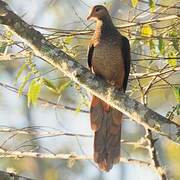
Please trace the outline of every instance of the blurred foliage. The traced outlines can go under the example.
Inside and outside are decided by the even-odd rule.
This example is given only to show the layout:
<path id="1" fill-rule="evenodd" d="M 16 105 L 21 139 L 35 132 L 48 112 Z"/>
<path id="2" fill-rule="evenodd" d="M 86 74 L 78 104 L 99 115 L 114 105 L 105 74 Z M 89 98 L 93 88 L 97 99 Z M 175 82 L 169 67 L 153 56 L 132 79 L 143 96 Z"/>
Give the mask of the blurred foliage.
<path id="1" fill-rule="evenodd" d="M 170 177 L 174 180 L 179 180 L 180 178 L 179 163 L 176 162 L 180 162 L 180 155 L 179 157 L 180 152 L 180 148 L 174 144 L 169 142 L 166 142 L 164 146 L 166 151 L 167 157 L 169 161 L 168 160 L 169 164 L 167 166 L 167 171 L 172 172 L 174 172 L 170 175 L 173 177 Z"/>
<path id="2" fill-rule="evenodd" d="M 147 37 L 145 36 L 150 37 L 153 35 L 153 31 L 150 25 L 143 25 L 141 29 L 141 36 L 143 37 Z"/>
<path id="3" fill-rule="evenodd" d="M 131 0 L 132 6 L 135 8 L 137 5 L 139 0 Z"/>
<path id="4" fill-rule="evenodd" d="M 0 53 L 6 53 L 7 51 L 7 47 L 10 46 L 14 43 L 13 36 L 12 32 L 8 30 L 6 31 L 4 31 L 0 37 Z"/>

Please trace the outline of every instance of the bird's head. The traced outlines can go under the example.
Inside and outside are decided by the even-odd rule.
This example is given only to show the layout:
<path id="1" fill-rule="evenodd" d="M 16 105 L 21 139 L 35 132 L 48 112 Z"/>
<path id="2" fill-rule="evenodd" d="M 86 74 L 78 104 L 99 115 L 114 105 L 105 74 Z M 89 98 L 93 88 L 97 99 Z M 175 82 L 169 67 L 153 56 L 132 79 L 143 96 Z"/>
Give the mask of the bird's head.
<path id="1" fill-rule="evenodd" d="M 90 12 L 87 18 L 87 20 L 93 19 L 96 20 L 102 20 L 107 17 L 109 17 L 109 15 L 108 11 L 104 6 L 100 5 L 97 5 L 93 7 Z"/>

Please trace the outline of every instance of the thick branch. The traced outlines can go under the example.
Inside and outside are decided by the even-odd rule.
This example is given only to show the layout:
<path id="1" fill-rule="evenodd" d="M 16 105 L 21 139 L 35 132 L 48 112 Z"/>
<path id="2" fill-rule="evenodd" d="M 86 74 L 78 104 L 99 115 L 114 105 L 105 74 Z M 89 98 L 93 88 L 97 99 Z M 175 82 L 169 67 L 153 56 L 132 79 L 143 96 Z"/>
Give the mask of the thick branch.
<path id="1" fill-rule="evenodd" d="M 0 179 L 3 180 L 8 180 L 12 179 L 17 180 L 34 180 L 26 177 L 19 176 L 14 173 L 4 172 L 6 171 L 0 171 Z"/>
<path id="2" fill-rule="evenodd" d="M 152 130 L 168 137 L 175 142 L 180 144 L 180 137 L 179 139 L 180 131 L 180 126 L 174 122 L 170 121 L 166 118 L 148 108 L 144 106 L 140 103 L 130 98 L 125 94 L 115 89 L 103 80 L 97 77 L 90 73 L 90 71 L 78 63 L 71 57 L 53 45 L 45 39 L 41 33 L 37 31 L 31 26 L 24 22 L 21 18 L 11 11 L 7 4 L 0 0 L 0 23 L 6 25 L 14 32 L 20 37 L 25 40 L 28 45 L 32 48 L 35 54 L 39 56 L 62 72 L 67 76 L 90 92 L 109 104 L 113 107 L 117 109 L 144 126 Z M 168 136 L 170 128 L 172 130 L 171 134 Z"/>

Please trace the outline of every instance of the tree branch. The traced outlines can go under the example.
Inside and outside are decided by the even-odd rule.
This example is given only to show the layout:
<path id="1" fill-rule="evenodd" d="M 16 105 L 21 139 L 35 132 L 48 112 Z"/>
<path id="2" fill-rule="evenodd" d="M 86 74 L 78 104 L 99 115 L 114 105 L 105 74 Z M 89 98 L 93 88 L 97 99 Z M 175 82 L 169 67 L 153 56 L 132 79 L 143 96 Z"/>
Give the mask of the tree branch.
<path id="1" fill-rule="evenodd" d="M 20 53 L 12 54 L 6 54 L 0 53 L 0 61 L 9 61 L 22 59 L 27 57 L 26 56 Z"/>
<path id="2" fill-rule="evenodd" d="M 3 180 L 9 180 L 13 178 L 15 180 L 34 180 L 26 177 L 19 176 L 14 173 L 6 172 L 4 171 L 0 171 L 0 179 Z"/>
<path id="3" fill-rule="evenodd" d="M 73 153 L 65 154 L 57 153 L 59 154 L 51 153 L 42 153 L 36 152 L 18 151 L 7 151 L 1 148 L 0 149 L 0 157 L 3 158 L 26 158 L 28 157 L 42 159 L 56 159 L 73 160 L 92 160 L 93 158 L 92 156 L 80 155 L 75 154 Z M 132 159 L 130 158 L 128 159 L 124 157 L 121 157 L 120 160 L 121 163 L 125 163 L 137 165 L 145 167 L 143 166 L 145 166 L 150 168 L 156 172 L 157 172 L 156 168 L 149 162 L 148 162 L 141 160 Z M 159 175 L 158 172 L 157 174 Z"/>
<path id="4" fill-rule="evenodd" d="M 50 131 L 42 130 L 44 131 L 40 130 L 41 131 L 35 130 L 31 130 L 34 128 L 32 127 L 28 127 L 20 129 L 7 127 L 0 127 L 0 132 L 3 133 L 14 133 L 24 135 L 32 135 L 47 137 L 64 136 L 73 136 L 77 137 L 75 136 L 86 138 L 92 138 L 93 136 L 94 135 L 81 134 L 77 134 L 68 132 L 58 131 Z M 125 142 L 124 140 L 123 142 Z"/>
<path id="5" fill-rule="evenodd" d="M 91 93 L 98 97 L 126 115 L 149 129 L 167 137 L 175 142 L 179 144 L 180 140 L 179 136 L 180 134 L 180 125 L 174 122 L 170 121 L 166 118 L 146 107 L 140 103 L 130 98 L 125 94 L 117 90 L 106 82 L 98 77 L 94 75 L 87 69 L 75 61 L 75 60 L 46 40 L 40 32 L 36 31 L 33 27 L 29 25 L 13 12 L 11 11 L 9 7 L 4 1 L 0 0 L 0 23 L 8 26 L 12 32 L 16 33 L 20 37 L 32 48 L 35 54 L 39 56 L 62 72 L 67 76 Z M 169 136 L 169 128 L 173 130 Z"/>
<path id="6" fill-rule="evenodd" d="M 59 131 L 55 130 L 51 131 L 47 130 L 44 130 L 42 126 L 42 131 L 40 126 L 39 129 L 41 130 L 34 130 L 34 127 L 27 127 L 19 129 L 10 127 L 0 127 L 0 133 L 14 133 L 16 135 L 31 135 L 29 136 L 35 135 L 41 138 L 51 137 L 60 136 L 78 137 L 85 138 L 90 138 L 94 137 L 93 135 L 83 134 L 79 134 L 68 132 Z M 121 143 L 124 144 L 136 147 L 136 148 L 147 149 L 146 145 L 147 143 L 145 139 L 141 138 L 136 142 L 132 142 L 125 140 L 121 140 Z"/>
<path id="7" fill-rule="evenodd" d="M 165 7 L 163 8 L 168 8 L 170 6 L 158 3 L 155 3 L 156 6 Z M 170 8 L 179 9 L 180 9 L 180 6 L 176 5 L 174 5 Z M 144 0 L 140 0 L 140 2 L 147 4 L 149 4 L 149 2 Z"/>
<path id="8" fill-rule="evenodd" d="M 57 109 L 63 109 L 73 111 L 77 111 L 77 108 L 75 107 L 68 106 L 58 103 L 53 102 L 40 97 L 37 98 L 39 99 L 37 99 L 40 105 L 40 106 L 45 107 L 50 107 L 50 106 Z M 18 94 L 18 89 L 7 84 L 5 84 L 1 82 L 0 81 L 0 86 L 12 92 L 14 92 Z M 85 113 L 89 113 L 89 111 L 87 110 L 82 109 L 78 109 L 78 112 Z M 24 92 L 23 90 L 22 95 L 26 97 L 27 97 L 27 92 Z"/>
<path id="9" fill-rule="evenodd" d="M 147 129 L 146 130 L 146 135 L 148 143 L 149 148 L 148 146 L 147 150 L 148 149 L 151 160 L 151 164 L 159 175 L 161 180 L 168 180 L 168 178 L 166 174 L 164 169 L 162 167 L 159 161 L 158 154 L 156 149 L 155 144 L 158 139 L 153 138 L 153 135 L 151 131 Z"/>
<path id="10" fill-rule="evenodd" d="M 179 14 L 175 15 L 170 15 L 154 19 L 146 20 L 138 22 L 132 22 L 120 25 L 121 26 L 116 26 L 116 28 L 121 29 L 128 28 L 132 27 L 137 26 L 148 24 L 158 23 L 159 22 L 171 20 L 178 19 L 180 16 Z M 48 30 L 54 32 L 53 35 L 55 36 L 56 34 L 54 33 L 61 33 L 63 37 L 64 36 L 68 36 L 85 35 L 89 35 L 93 33 L 95 31 L 91 30 L 65 30 L 54 28 L 43 27 L 43 26 L 32 25 L 33 27 L 41 29 Z M 145 37 L 143 38 L 148 38 L 146 37 Z M 151 38 L 154 36 L 150 37 Z"/>
<path id="11" fill-rule="evenodd" d="M 0 149 L 0 156 L 1 158 L 5 157 L 12 158 L 23 158 L 27 157 L 43 159 L 57 159 L 74 160 L 92 160 L 93 158 L 94 157 L 83 155 L 77 155 L 73 153 L 65 154 L 60 154 L 62 153 L 57 154 L 53 153 L 41 153 L 37 152 L 21 151 L 7 151 L 1 148 Z M 127 159 L 121 156 L 120 161 L 124 163 L 129 163 L 143 165 L 153 168 L 150 163 L 145 161 L 133 159 Z"/>

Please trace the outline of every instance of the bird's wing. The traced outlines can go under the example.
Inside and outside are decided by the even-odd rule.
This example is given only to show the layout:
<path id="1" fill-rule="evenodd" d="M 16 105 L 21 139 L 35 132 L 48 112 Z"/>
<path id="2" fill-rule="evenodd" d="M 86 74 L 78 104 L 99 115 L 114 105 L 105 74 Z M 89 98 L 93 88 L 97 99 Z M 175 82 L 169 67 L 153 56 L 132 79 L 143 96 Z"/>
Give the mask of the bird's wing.
<path id="1" fill-rule="evenodd" d="M 129 41 L 126 37 L 122 36 L 122 45 L 121 43 L 122 47 L 122 54 L 124 62 L 125 72 L 125 76 L 123 84 L 123 89 L 125 93 L 125 91 L 127 86 L 129 73 L 130 71 L 130 63 L 131 59 L 130 54 L 130 46 Z"/>
<path id="2" fill-rule="evenodd" d="M 94 45 L 92 44 L 90 44 L 88 50 L 88 65 L 91 70 L 92 62 L 92 58 L 94 49 Z"/>

